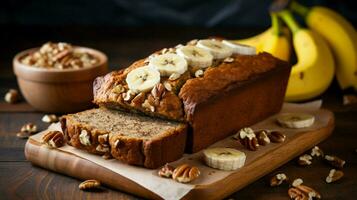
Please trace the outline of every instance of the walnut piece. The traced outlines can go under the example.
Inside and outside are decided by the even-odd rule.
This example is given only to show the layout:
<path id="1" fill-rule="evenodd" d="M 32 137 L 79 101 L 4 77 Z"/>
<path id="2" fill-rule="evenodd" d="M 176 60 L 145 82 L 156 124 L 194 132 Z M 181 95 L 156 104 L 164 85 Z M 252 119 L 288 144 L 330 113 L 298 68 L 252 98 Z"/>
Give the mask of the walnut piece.
<path id="1" fill-rule="evenodd" d="M 173 172 L 172 177 L 175 181 L 182 183 L 187 183 L 192 181 L 199 177 L 200 173 L 199 169 L 197 167 L 191 166 L 187 164 L 184 164 L 177 167 L 176 168 Z"/>
<path id="2" fill-rule="evenodd" d="M 298 164 L 301 166 L 305 166 L 313 164 L 312 163 L 312 156 L 308 155 L 309 154 L 305 154 L 301 156 L 300 156 L 298 160 Z"/>
<path id="3" fill-rule="evenodd" d="M 283 173 L 279 173 L 277 174 L 270 179 L 270 186 L 272 186 L 272 187 L 281 185 L 283 182 L 287 182 L 288 180 L 287 176 L 285 176 L 287 175 Z"/>
<path id="4" fill-rule="evenodd" d="M 102 185 L 101 184 L 98 180 L 91 179 L 93 180 L 87 180 L 81 183 L 80 182 L 79 189 L 84 190 L 89 190 L 98 188 Z"/>
<path id="5" fill-rule="evenodd" d="M 167 163 L 158 171 L 158 174 L 160 177 L 171 178 L 174 170 L 175 170 L 175 168 Z"/>
<path id="6" fill-rule="evenodd" d="M 26 132 L 30 134 L 32 134 L 37 133 L 38 129 L 37 131 L 37 125 L 36 125 L 32 123 L 28 123 L 24 125 L 23 125 L 20 130 L 22 132 Z"/>
<path id="7" fill-rule="evenodd" d="M 58 117 L 56 115 L 52 114 L 47 114 L 43 116 L 41 120 L 46 123 L 53 123 L 58 121 Z"/>
<path id="8" fill-rule="evenodd" d="M 90 136 L 87 130 L 83 129 L 82 131 L 81 129 L 81 132 L 79 136 L 80 143 L 85 146 L 87 146 L 91 145 Z"/>
<path id="9" fill-rule="evenodd" d="M 324 154 L 323 151 L 317 146 L 316 146 L 312 148 L 311 151 L 310 155 L 313 156 L 319 157 L 322 156 L 323 158 Z"/>
<path id="10" fill-rule="evenodd" d="M 64 136 L 62 132 L 58 131 L 49 131 L 49 132 L 45 134 L 42 138 L 42 141 L 47 147 L 52 148 L 58 148 L 64 145 Z"/>
<path id="11" fill-rule="evenodd" d="M 243 146 L 249 150 L 254 151 L 256 151 L 258 149 L 259 145 L 258 141 L 254 132 L 251 128 L 243 128 L 237 133 L 239 133 L 239 137 L 238 137 L 240 142 Z"/>
<path id="12" fill-rule="evenodd" d="M 20 96 L 18 91 L 14 89 L 10 89 L 5 95 L 4 100 L 8 103 L 14 104 L 15 103 L 19 101 Z"/>

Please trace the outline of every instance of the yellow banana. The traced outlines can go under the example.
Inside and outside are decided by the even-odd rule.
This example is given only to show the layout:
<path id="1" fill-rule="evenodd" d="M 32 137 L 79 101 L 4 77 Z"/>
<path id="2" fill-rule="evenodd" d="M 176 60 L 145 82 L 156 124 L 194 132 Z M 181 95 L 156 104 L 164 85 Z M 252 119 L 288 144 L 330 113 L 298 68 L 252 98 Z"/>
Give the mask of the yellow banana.
<path id="1" fill-rule="evenodd" d="M 256 48 L 257 52 L 261 52 L 261 51 L 263 44 L 263 43 L 266 39 L 271 33 L 272 31 L 272 27 L 269 28 L 263 32 L 257 35 L 253 36 L 249 38 L 234 40 L 232 41 L 241 44 L 247 45 L 250 46 L 254 46 Z"/>
<path id="2" fill-rule="evenodd" d="M 289 30 L 282 28 L 280 24 L 279 20 L 276 14 L 272 13 L 271 16 L 272 22 L 272 26 L 263 32 L 255 36 L 245 39 L 233 40 L 234 42 L 251 46 L 255 47 L 257 52 L 266 52 L 270 53 L 276 57 L 283 60 L 289 61 L 291 52 L 290 38 L 290 34 Z"/>
<path id="3" fill-rule="evenodd" d="M 336 76 L 340 86 L 343 90 L 349 87 L 353 87 L 357 92 L 357 33 L 353 26 L 342 16 L 330 9 L 325 7 L 317 6 L 310 8 L 305 7 L 293 1 L 290 5 L 290 8 L 297 13 L 305 17 L 306 22 L 307 26 L 321 35 L 328 43 L 331 48 L 333 54 L 335 59 L 336 65 Z"/>
<path id="4" fill-rule="evenodd" d="M 289 79 L 287 91 L 285 98 L 288 101 L 296 101 L 307 100 L 323 93 L 328 88 L 332 81 L 334 76 L 334 62 L 332 54 L 327 44 L 323 39 L 323 38 L 313 31 L 300 27 L 294 19 L 290 11 L 284 10 L 279 13 L 279 15 L 286 23 L 292 32 L 293 36 L 293 46 L 294 46 L 298 61 L 293 67 Z"/>
<path id="5" fill-rule="evenodd" d="M 283 60 L 288 61 L 290 60 L 290 56 L 291 50 L 289 31 L 281 29 L 281 27 L 278 16 L 274 13 L 271 13 L 272 25 L 272 29 L 265 38 L 265 39 L 262 43 L 262 44 L 261 48 L 259 52 L 265 51 L 266 52 L 270 53 L 276 57 Z"/>

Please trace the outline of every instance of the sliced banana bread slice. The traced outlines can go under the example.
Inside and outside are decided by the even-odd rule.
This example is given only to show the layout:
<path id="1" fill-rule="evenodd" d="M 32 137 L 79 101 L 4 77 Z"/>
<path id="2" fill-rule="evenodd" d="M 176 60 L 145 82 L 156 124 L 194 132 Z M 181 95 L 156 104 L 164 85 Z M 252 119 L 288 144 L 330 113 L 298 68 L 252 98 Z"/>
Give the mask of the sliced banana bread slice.
<path id="1" fill-rule="evenodd" d="M 183 155 L 185 147 L 187 128 L 185 124 L 152 118 L 136 114 L 102 108 L 97 108 L 73 114 L 66 115 L 61 118 L 61 123 L 63 131 L 67 138 L 68 144 L 80 149 L 84 149 L 91 153 L 102 155 L 106 154 L 110 154 L 115 158 L 129 164 L 143 166 L 147 168 L 156 168 L 164 164 L 178 159 Z"/>

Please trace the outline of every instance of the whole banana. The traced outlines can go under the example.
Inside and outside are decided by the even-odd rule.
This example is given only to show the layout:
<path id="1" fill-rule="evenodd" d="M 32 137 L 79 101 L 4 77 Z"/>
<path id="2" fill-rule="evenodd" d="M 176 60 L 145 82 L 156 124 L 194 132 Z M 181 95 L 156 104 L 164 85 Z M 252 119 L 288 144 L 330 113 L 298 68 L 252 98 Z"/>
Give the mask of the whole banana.
<path id="1" fill-rule="evenodd" d="M 272 26 L 262 33 L 252 37 L 244 39 L 238 40 L 234 40 L 234 42 L 251 46 L 255 47 L 257 52 L 266 52 L 270 53 L 276 57 L 283 60 L 288 61 L 290 60 L 291 49 L 290 38 L 290 32 L 282 27 L 280 23 L 277 14 L 271 13 Z"/>
<path id="2" fill-rule="evenodd" d="M 290 5 L 291 10 L 301 15 L 305 18 L 306 23 L 308 27 L 318 33 L 326 40 L 328 44 L 331 49 L 335 59 L 336 69 L 336 76 L 340 86 L 343 90 L 349 87 L 353 87 L 357 92 L 357 33 L 352 24 L 347 21 L 344 17 L 332 10 L 326 7 L 316 6 L 309 8 L 303 6 L 294 1 Z"/>
<path id="3" fill-rule="evenodd" d="M 297 101 L 306 100 L 317 96 L 323 93 L 328 88 L 332 81 L 334 76 L 334 63 L 333 56 L 327 44 L 320 35 L 308 29 L 300 27 L 292 16 L 291 12 L 287 10 L 279 11 L 279 16 L 284 20 L 292 32 L 293 36 L 293 45 L 295 49 L 298 61 L 293 67 L 290 76 L 287 90 L 285 98 L 288 101 Z"/>

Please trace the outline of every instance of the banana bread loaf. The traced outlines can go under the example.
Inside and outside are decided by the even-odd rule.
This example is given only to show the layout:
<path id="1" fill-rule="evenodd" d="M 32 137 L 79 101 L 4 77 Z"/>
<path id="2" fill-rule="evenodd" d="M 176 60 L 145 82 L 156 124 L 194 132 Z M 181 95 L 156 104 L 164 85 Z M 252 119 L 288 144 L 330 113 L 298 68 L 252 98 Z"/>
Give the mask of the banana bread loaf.
<path id="1" fill-rule="evenodd" d="M 156 168 L 166 163 L 179 159 L 182 155 L 184 151 L 186 139 L 186 125 L 181 123 L 166 121 L 129 113 L 102 108 L 98 108 L 64 116 L 61 119 L 62 128 L 69 144 L 77 148 L 84 149 L 91 153 L 102 155 L 106 154 L 111 155 L 115 158 L 129 164 L 143 166 L 147 168 Z"/>
<path id="2" fill-rule="evenodd" d="M 140 112 L 153 116 L 188 123 L 190 126 L 188 135 L 187 152 L 196 152 L 219 140 L 224 138 L 243 127 L 251 125 L 281 110 L 291 66 L 286 62 L 278 59 L 267 53 L 255 54 L 255 50 L 250 47 L 234 44 L 228 41 L 208 40 L 189 41 L 185 46 L 180 45 L 174 48 L 164 49 L 144 59 L 138 61 L 124 70 L 112 72 L 103 77 L 98 77 L 94 82 L 94 103 L 106 107 L 134 112 Z"/>

